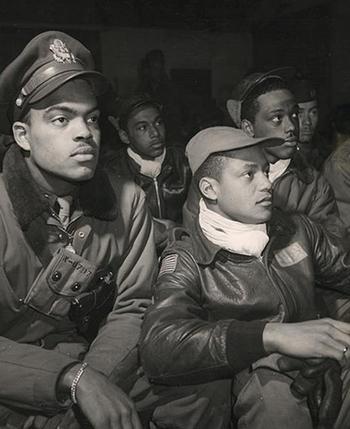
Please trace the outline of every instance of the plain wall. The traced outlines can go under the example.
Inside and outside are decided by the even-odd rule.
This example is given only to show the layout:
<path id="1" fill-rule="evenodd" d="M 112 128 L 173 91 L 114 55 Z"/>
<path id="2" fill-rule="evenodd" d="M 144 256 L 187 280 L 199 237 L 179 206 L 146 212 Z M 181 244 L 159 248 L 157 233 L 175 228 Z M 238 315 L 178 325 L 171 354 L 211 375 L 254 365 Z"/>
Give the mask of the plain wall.
<path id="1" fill-rule="evenodd" d="M 196 31 L 190 31 L 147 28 L 120 28 L 101 32 L 101 56 L 103 72 L 111 79 L 118 82 L 118 92 L 120 96 L 124 96 L 134 90 L 137 83 L 137 67 L 140 60 L 150 49 L 162 49 L 165 55 L 167 69 L 177 68 L 194 69 L 210 69 L 212 74 L 212 96 L 217 99 L 224 97 L 226 92 L 236 84 L 251 66 L 252 62 L 252 36 L 248 33 L 220 33 Z"/>

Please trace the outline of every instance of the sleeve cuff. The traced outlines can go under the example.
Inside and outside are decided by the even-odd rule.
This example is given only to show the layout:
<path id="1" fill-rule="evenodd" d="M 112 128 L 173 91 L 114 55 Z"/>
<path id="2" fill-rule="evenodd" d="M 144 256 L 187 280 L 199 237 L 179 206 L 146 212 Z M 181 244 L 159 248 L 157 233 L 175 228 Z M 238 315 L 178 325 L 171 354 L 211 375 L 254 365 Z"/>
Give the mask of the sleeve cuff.
<path id="1" fill-rule="evenodd" d="M 228 362 L 235 372 L 238 372 L 250 366 L 254 362 L 267 355 L 263 345 L 263 331 L 267 322 L 265 321 L 239 321 L 235 320 L 228 327 L 226 339 L 226 350 Z"/>

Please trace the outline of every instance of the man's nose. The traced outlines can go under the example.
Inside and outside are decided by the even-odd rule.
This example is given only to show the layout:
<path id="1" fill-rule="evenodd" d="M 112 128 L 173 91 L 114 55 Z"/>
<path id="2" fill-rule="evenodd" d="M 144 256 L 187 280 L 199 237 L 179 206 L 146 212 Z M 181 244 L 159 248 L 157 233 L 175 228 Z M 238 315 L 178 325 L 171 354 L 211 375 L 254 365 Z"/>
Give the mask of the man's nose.
<path id="1" fill-rule="evenodd" d="M 82 117 L 81 119 L 77 120 L 75 130 L 75 138 L 78 139 L 87 139 L 91 138 L 92 135 L 91 130 L 87 123 L 86 122 Z"/>
<path id="2" fill-rule="evenodd" d="M 150 136 L 153 137 L 158 137 L 160 133 L 159 134 L 159 130 L 157 126 L 155 125 L 151 125 L 150 128 Z"/>
<path id="3" fill-rule="evenodd" d="M 271 192 L 272 187 L 272 183 L 267 175 L 263 174 L 262 175 L 261 181 L 261 185 L 260 187 L 262 191 L 266 191 Z"/>
<path id="4" fill-rule="evenodd" d="M 296 127 L 296 125 L 294 121 L 289 117 L 286 118 L 285 128 L 287 132 L 290 131 L 295 131 Z"/>
<path id="5" fill-rule="evenodd" d="M 311 123 L 311 119 L 309 114 L 306 114 L 302 116 L 302 123 L 308 125 L 312 124 Z"/>

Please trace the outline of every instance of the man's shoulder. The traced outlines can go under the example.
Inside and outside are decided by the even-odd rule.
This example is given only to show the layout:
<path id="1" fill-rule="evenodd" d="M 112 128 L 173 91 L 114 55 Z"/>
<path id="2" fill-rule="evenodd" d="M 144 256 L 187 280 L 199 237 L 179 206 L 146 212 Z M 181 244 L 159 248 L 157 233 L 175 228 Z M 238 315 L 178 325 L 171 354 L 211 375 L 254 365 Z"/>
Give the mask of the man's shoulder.
<path id="1" fill-rule="evenodd" d="M 119 174 L 118 171 L 110 170 L 106 170 L 110 183 L 115 194 L 117 198 L 118 206 L 122 208 L 131 207 L 136 203 L 144 202 L 145 196 L 144 191 L 130 178 Z"/>

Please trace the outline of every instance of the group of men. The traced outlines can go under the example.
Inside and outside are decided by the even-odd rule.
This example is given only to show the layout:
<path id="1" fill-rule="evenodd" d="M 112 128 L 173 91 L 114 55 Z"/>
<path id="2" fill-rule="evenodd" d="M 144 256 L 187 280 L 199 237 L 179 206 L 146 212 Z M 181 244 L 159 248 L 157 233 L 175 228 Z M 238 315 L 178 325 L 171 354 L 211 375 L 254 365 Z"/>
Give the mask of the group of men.
<path id="1" fill-rule="evenodd" d="M 227 106 L 234 125 L 210 127 L 193 136 L 186 147 L 187 159 L 174 148 L 166 147 L 161 105 L 146 96 L 134 96 L 122 106 L 117 126 L 126 150 L 113 157 L 104 156 L 103 167 L 99 161 L 101 141 L 99 101 L 109 96 L 109 86 L 105 77 L 95 70 L 91 53 L 78 41 L 64 33 L 50 31 L 37 35 L 0 75 L 0 131 L 13 137 L 3 156 L 0 180 L 1 279 L 0 394 L 0 428 L 153 428 L 214 429 L 235 428 L 347 428 L 350 415 L 349 369 L 350 325 L 347 321 L 350 263 L 346 234 L 331 188 L 321 173 L 306 163 L 299 149 L 299 111 L 296 101 L 281 72 L 249 74 L 237 87 Z M 181 211 L 192 174 L 192 179 L 182 218 Z M 158 263 L 157 254 L 167 245 Z"/>

